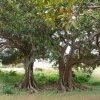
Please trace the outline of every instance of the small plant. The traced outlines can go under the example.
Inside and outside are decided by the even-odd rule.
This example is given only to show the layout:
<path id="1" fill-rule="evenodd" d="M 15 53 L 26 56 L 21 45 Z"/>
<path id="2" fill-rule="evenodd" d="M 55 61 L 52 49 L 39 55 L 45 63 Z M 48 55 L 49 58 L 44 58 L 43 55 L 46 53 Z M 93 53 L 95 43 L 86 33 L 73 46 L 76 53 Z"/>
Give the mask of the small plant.
<path id="1" fill-rule="evenodd" d="M 13 94 L 12 88 L 13 87 L 9 86 L 5 85 L 7 86 L 3 86 L 2 91 L 4 94 Z"/>

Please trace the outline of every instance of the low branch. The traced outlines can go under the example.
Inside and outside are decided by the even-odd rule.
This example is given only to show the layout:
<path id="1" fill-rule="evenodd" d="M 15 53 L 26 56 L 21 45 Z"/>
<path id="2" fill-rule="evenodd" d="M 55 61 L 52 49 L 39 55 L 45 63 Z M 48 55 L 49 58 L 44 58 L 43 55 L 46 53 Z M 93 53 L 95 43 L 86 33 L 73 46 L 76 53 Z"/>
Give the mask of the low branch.
<path id="1" fill-rule="evenodd" d="M 78 63 L 83 63 L 87 65 L 91 65 L 95 64 L 100 61 L 100 56 L 97 57 L 93 59 L 87 59 L 85 58 L 79 59 Z"/>
<path id="2" fill-rule="evenodd" d="M 100 8 L 100 6 L 89 6 L 86 8 L 91 9 L 96 9 Z"/>

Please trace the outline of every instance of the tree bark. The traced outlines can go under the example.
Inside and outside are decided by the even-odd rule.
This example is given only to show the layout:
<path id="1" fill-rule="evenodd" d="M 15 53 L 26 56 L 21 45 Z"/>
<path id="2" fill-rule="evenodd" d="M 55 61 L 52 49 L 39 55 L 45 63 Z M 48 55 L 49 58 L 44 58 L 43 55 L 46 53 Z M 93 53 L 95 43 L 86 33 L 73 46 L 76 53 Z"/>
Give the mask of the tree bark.
<path id="1" fill-rule="evenodd" d="M 69 61 L 67 65 L 65 64 L 63 64 L 65 63 L 60 61 L 59 64 L 59 81 L 60 89 L 64 90 L 65 91 L 69 91 L 73 89 L 72 80 L 72 69 L 73 65 L 70 61 L 70 64 Z"/>
<path id="2" fill-rule="evenodd" d="M 86 89 L 87 87 L 75 82 L 72 75 L 72 69 L 74 65 L 74 61 L 70 59 L 70 60 L 67 61 L 67 64 L 64 64 L 63 60 L 60 60 L 59 63 L 59 89 L 63 90 L 64 91 L 71 91 L 76 88 L 82 89 Z"/>
<path id="3" fill-rule="evenodd" d="M 31 58 L 25 58 L 24 66 L 25 72 L 24 77 L 21 83 L 19 84 L 18 85 L 19 88 L 31 90 L 33 92 L 37 92 L 38 91 L 38 87 L 36 82 L 34 78 L 33 71 L 33 66 L 34 60 L 31 60 Z"/>

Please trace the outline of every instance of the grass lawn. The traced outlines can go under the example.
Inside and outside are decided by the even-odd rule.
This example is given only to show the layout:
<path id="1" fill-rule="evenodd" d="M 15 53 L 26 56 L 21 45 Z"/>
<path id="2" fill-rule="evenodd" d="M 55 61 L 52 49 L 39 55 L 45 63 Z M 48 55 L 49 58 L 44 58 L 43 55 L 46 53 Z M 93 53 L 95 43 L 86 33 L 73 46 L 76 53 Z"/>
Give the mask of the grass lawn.
<path id="1" fill-rule="evenodd" d="M 97 94 L 97 92 L 93 92 L 92 90 L 92 92 L 86 91 L 82 92 L 78 92 L 74 91 L 75 92 L 67 93 L 59 93 L 57 94 L 53 92 L 54 93 L 49 92 L 43 93 L 45 94 L 41 93 L 43 94 L 40 93 L 36 94 L 37 93 L 33 94 L 19 95 L 4 95 L 0 96 L 0 100 L 100 100 L 100 90 Z"/>
<path id="2" fill-rule="evenodd" d="M 60 91 L 59 92 L 56 90 L 48 90 L 40 91 L 37 95 L 37 93 L 30 94 L 30 92 L 28 92 L 25 90 L 18 89 L 14 87 L 14 83 L 15 84 L 21 81 L 22 77 L 22 74 L 19 74 L 13 71 L 7 72 L 3 71 L 5 72 L 0 71 L 0 100 L 100 100 L 100 79 L 99 79 L 100 77 L 96 77 L 94 74 L 89 80 L 88 83 L 90 85 L 90 89 L 86 90 L 80 90 L 78 89 L 71 92 L 68 92 L 64 93 Z M 36 72 L 35 75 L 35 77 L 39 84 L 41 84 L 41 85 L 54 83 L 57 79 L 58 81 L 58 73 L 56 72 Z"/>

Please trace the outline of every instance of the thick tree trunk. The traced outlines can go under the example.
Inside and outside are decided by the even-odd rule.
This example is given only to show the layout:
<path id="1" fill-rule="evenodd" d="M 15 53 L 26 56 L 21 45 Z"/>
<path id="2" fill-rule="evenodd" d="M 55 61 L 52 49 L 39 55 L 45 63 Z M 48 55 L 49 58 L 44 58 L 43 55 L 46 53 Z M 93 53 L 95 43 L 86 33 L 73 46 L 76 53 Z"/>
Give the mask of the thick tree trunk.
<path id="1" fill-rule="evenodd" d="M 24 77 L 22 81 L 18 86 L 20 88 L 26 89 L 30 90 L 34 92 L 37 92 L 38 88 L 33 75 L 33 62 L 35 61 L 31 61 L 28 57 L 27 59 L 26 57 L 24 65 L 25 72 Z"/>
<path id="2" fill-rule="evenodd" d="M 70 60 L 66 63 L 68 64 L 64 64 L 63 60 L 60 60 L 59 63 L 59 88 L 64 91 L 70 91 L 76 88 L 85 89 L 86 89 L 86 87 L 82 85 L 75 82 L 72 76 L 72 70 L 74 63 L 74 62 Z"/>
<path id="3" fill-rule="evenodd" d="M 64 84 L 63 79 L 64 72 L 65 68 L 65 63 L 64 65 L 63 59 L 59 58 L 59 63 L 58 61 L 59 65 L 59 83 L 58 83 L 60 91 L 61 90 L 65 90 L 65 88 L 63 84 Z"/>
<path id="4" fill-rule="evenodd" d="M 64 91 L 68 91 L 73 89 L 73 86 L 72 86 L 72 67 L 74 66 L 71 63 L 67 64 L 67 66 L 64 63 L 62 64 L 62 62 L 59 65 L 61 65 L 59 66 L 59 85 L 60 85 L 60 89 L 64 90 Z M 63 65 L 63 66 L 62 66 Z"/>
<path id="5" fill-rule="evenodd" d="M 65 67 L 64 73 L 63 77 L 64 85 L 65 86 L 67 91 L 69 91 L 73 89 L 73 85 L 72 78 L 73 80 L 72 75 L 72 69 L 73 65 L 70 61 Z"/>

